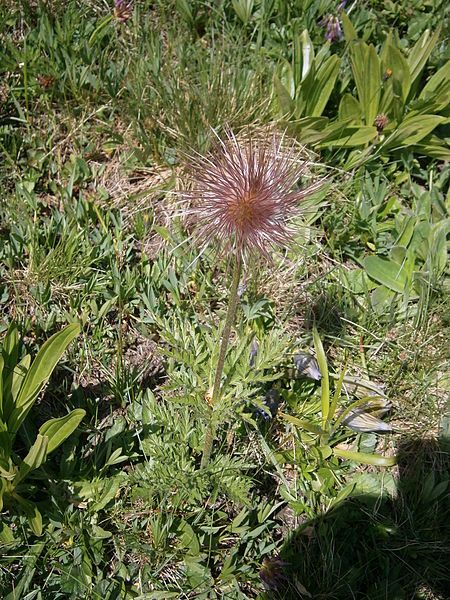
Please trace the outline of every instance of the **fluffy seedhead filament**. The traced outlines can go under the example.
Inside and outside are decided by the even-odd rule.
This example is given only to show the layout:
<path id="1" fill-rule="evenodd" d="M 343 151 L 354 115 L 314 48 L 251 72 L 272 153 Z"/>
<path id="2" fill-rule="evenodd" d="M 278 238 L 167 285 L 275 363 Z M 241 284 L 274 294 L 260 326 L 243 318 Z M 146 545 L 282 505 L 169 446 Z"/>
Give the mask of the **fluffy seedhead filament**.
<path id="1" fill-rule="evenodd" d="M 241 256 L 258 252 L 268 258 L 270 249 L 274 247 L 287 246 L 292 240 L 293 231 L 289 226 L 289 220 L 299 210 L 298 203 L 319 186 L 315 184 L 299 189 L 298 184 L 308 167 L 305 151 L 295 142 L 279 134 L 238 138 L 228 131 L 226 136 L 220 140 L 215 149 L 206 156 L 196 156 L 191 160 L 188 171 L 193 186 L 187 194 L 191 201 L 191 207 L 188 212 L 195 226 L 198 240 L 202 246 L 215 241 L 228 252 L 233 251 Z"/>

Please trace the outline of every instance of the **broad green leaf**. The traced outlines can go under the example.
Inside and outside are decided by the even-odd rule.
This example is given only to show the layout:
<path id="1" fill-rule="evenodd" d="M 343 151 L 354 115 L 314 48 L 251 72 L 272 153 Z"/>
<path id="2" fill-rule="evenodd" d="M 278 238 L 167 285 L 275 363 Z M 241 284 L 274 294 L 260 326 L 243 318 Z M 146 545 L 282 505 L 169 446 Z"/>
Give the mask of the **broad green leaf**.
<path id="1" fill-rule="evenodd" d="M 412 215 L 404 220 L 402 228 L 395 242 L 396 245 L 400 246 L 407 247 L 410 242 L 413 235 L 417 220 L 418 218 Z"/>
<path id="2" fill-rule="evenodd" d="M 337 277 L 341 285 L 355 294 L 360 294 L 365 293 L 378 286 L 372 280 L 371 281 L 363 269 L 359 268 L 348 271 L 341 270 L 337 273 Z"/>
<path id="3" fill-rule="evenodd" d="M 113 13 L 107 15 L 107 16 L 100 20 L 99 24 L 89 37 L 88 42 L 88 46 L 93 46 L 97 39 L 104 34 L 107 27 L 111 22 L 113 18 Z M 66 60 L 70 60 L 68 56 Z"/>
<path id="4" fill-rule="evenodd" d="M 351 482 L 341 489 L 337 496 L 334 498 L 332 498 L 328 505 L 328 509 L 337 505 L 350 496 L 351 496 L 354 491 L 355 485 L 355 484 Z"/>
<path id="5" fill-rule="evenodd" d="M 328 119 L 324 117 L 305 117 L 295 122 L 295 130 L 299 140 L 300 141 L 305 144 L 314 144 L 323 139 L 326 135 L 324 129 L 328 123 Z"/>
<path id="6" fill-rule="evenodd" d="M 98 512 L 104 508 L 116 495 L 120 487 L 123 478 L 119 475 L 103 481 L 103 486 L 102 493 L 100 499 L 91 506 L 91 510 L 94 512 Z"/>
<path id="7" fill-rule="evenodd" d="M 362 464 L 372 465 L 376 466 L 385 467 L 389 467 L 394 466 L 397 462 L 396 456 L 386 457 L 376 454 L 372 454 L 340 449 L 338 448 L 333 448 L 333 454 L 341 458 Z"/>
<path id="8" fill-rule="evenodd" d="M 435 270 L 438 276 L 443 274 L 448 266 L 447 238 L 450 231 L 450 219 L 445 219 L 443 222 L 437 223 L 432 228 L 431 256 L 434 270 Z"/>
<path id="9" fill-rule="evenodd" d="M 363 266 L 369 276 L 383 285 L 392 290 L 399 293 L 403 293 L 408 284 L 408 279 L 405 268 L 393 261 L 380 258 L 376 256 L 368 256 L 363 261 Z"/>
<path id="10" fill-rule="evenodd" d="M 232 4 L 235 11 L 240 20 L 246 25 L 250 19 L 253 10 L 254 0 L 232 0 Z"/>
<path id="11" fill-rule="evenodd" d="M 281 82 L 277 75 L 275 73 L 273 80 L 275 90 L 278 103 L 278 107 L 281 114 L 287 117 L 291 115 L 294 111 L 294 103 L 287 89 Z"/>
<path id="12" fill-rule="evenodd" d="M 27 518 L 33 532 L 38 536 L 42 535 L 42 517 L 37 507 L 34 503 L 27 500 L 18 494 L 14 493 L 14 499 L 17 503 L 17 507 L 20 511 L 24 513 Z"/>
<path id="13" fill-rule="evenodd" d="M 427 99 L 431 96 L 435 95 L 441 91 L 446 92 L 448 97 L 450 85 L 450 60 L 448 60 L 429 80 L 422 90 L 419 96 L 420 99 Z"/>
<path id="14" fill-rule="evenodd" d="M 10 432 L 15 433 L 22 423 L 26 415 L 35 401 L 40 391 L 50 376 L 56 365 L 71 342 L 80 333 L 80 326 L 77 324 L 71 324 L 49 338 L 40 349 L 26 375 L 16 401 L 16 405 L 8 420 L 8 428 Z"/>
<path id="15" fill-rule="evenodd" d="M 104 529 L 99 526 L 94 524 L 93 526 L 92 524 L 92 531 L 94 535 L 95 539 L 108 539 L 112 537 L 112 532 Z"/>
<path id="16" fill-rule="evenodd" d="M 13 534 L 10 528 L 2 521 L 0 521 L 0 539 L 1 545 L 9 545 L 14 543 L 15 539 Z"/>
<path id="17" fill-rule="evenodd" d="M 85 410 L 81 409 L 75 409 L 70 413 L 60 418 L 55 418 L 47 421 L 39 428 L 39 435 L 48 437 L 48 444 L 47 453 L 50 454 L 52 452 L 72 434 L 86 414 Z"/>
<path id="18" fill-rule="evenodd" d="M 47 459 L 48 437 L 38 434 L 36 440 L 26 456 L 20 465 L 18 472 L 13 481 L 13 485 L 16 486 L 26 477 L 29 472 L 39 467 Z"/>
<path id="19" fill-rule="evenodd" d="M 314 48 L 310 38 L 307 30 L 305 29 L 300 36 L 301 48 L 301 75 L 300 81 L 304 81 L 306 77 L 309 73 L 314 62 Z M 294 65 L 298 68 L 300 65 Z"/>
<path id="20" fill-rule="evenodd" d="M 381 87 L 381 72 L 380 61 L 373 46 L 369 46 L 362 41 L 352 42 L 350 49 L 350 60 L 360 103 L 365 120 L 366 126 L 372 126 L 378 113 Z"/>
<path id="21" fill-rule="evenodd" d="M 339 120 L 342 121 L 352 122 L 357 124 L 361 123 L 362 112 L 360 104 L 357 99 L 352 96 L 353 95 L 347 93 L 342 96 L 339 106 Z"/>
<path id="22" fill-rule="evenodd" d="M 17 397 L 30 366 L 31 360 L 31 355 L 26 355 L 13 369 L 13 370 L 5 383 L 6 391 L 4 402 L 4 407 L 3 411 L 5 422 L 9 419 L 10 415 L 16 404 Z"/>
<path id="23" fill-rule="evenodd" d="M 417 100 L 411 103 L 411 109 L 416 113 L 423 113 L 434 114 L 443 112 L 449 117 L 450 97 L 450 60 L 445 65 L 438 70 L 430 79 L 421 92 Z"/>
<path id="24" fill-rule="evenodd" d="M 319 334 L 315 325 L 313 328 L 313 338 L 317 361 L 319 366 L 320 372 L 322 376 L 321 381 L 321 402 L 322 424 L 322 429 L 325 429 L 328 419 L 331 400 L 330 396 L 329 377 L 327 360 Z"/>
<path id="25" fill-rule="evenodd" d="M 129 456 L 126 454 L 122 454 L 123 450 L 121 446 L 115 450 L 113 452 L 106 462 L 102 468 L 104 471 L 107 467 L 115 465 L 125 461 L 129 460 Z"/>
<path id="26" fill-rule="evenodd" d="M 371 292 L 370 299 L 372 308 L 378 315 L 384 314 L 391 305 L 395 295 L 393 291 L 383 285 L 380 285 Z"/>
<path id="27" fill-rule="evenodd" d="M 430 31 L 428 28 L 422 35 L 411 50 L 408 57 L 408 63 L 411 76 L 411 83 L 414 83 L 419 76 L 439 38 L 441 29 L 439 26 L 430 38 Z"/>
<path id="28" fill-rule="evenodd" d="M 427 156 L 443 161 L 450 161 L 450 140 L 446 141 L 441 139 L 435 135 L 432 134 L 422 139 L 420 143 L 413 146 L 413 149 L 416 154 Z"/>
<path id="29" fill-rule="evenodd" d="M 338 75 L 341 59 L 335 55 L 328 58 L 320 67 L 317 72 L 312 90 L 310 92 L 306 100 L 307 104 L 307 115 L 310 116 L 317 117 L 321 116 L 333 90 Z"/>
<path id="30" fill-rule="evenodd" d="M 325 130 L 325 133 L 329 132 L 325 139 L 319 143 L 319 147 L 352 147 L 364 145 L 374 140 L 377 136 L 377 131 L 375 127 L 371 126 L 348 126 L 338 123 L 340 129 L 336 129 L 336 124 L 330 127 L 331 131 L 329 129 Z"/>
<path id="31" fill-rule="evenodd" d="M 11 369 L 16 364 L 18 359 L 19 345 L 19 336 L 17 328 L 15 324 L 11 323 L 2 344 L 2 353 L 5 361 L 5 365 Z"/>
<path id="32" fill-rule="evenodd" d="M 344 35 L 346 42 L 350 42 L 357 39 L 357 34 L 355 29 L 348 16 L 345 11 L 341 11 L 340 16 L 341 21 Z"/>
<path id="33" fill-rule="evenodd" d="M 185 549 L 187 549 L 187 554 L 193 556 L 198 556 L 200 553 L 200 544 L 197 536 L 190 524 L 185 520 L 181 519 L 179 525 L 178 523 L 177 532 L 180 538 L 180 541 Z"/>
<path id="34" fill-rule="evenodd" d="M 445 117 L 437 115 L 424 115 L 420 114 L 411 116 L 405 119 L 392 134 L 387 138 L 383 144 L 383 148 L 395 149 L 410 146 L 418 143 L 435 129 L 438 125 L 448 121 Z"/>
<path id="35" fill-rule="evenodd" d="M 381 471 L 383 472 L 363 472 L 356 475 L 352 480 L 354 487 L 354 493 L 351 495 L 359 496 L 357 495 L 371 496 L 375 498 L 385 496 L 394 498 L 397 493 L 397 489 L 398 481 L 391 472 Z"/>
<path id="36" fill-rule="evenodd" d="M 390 46 L 391 47 L 398 47 L 395 39 L 392 30 L 389 30 L 382 45 L 379 55 L 384 66 L 386 62 L 386 58 L 388 54 Z"/>
<path id="37" fill-rule="evenodd" d="M 402 98 L 403 103 L 405 103 L 409 93 L 411 85 L 411 75 L 409 69 L 408 62 L 399 49 L 393 46 L 389 46 L 386 51 L 385 58 L 383 62 L 384 71 L 389 70 L 393 73 L 386 84 L 386 87 L 392 86 L 394 93 L 398 95 Z M 383 103 L 382 107 L 384 111 L 387 111 L 389 107 Z"/>
<path id="38" fill-rule="evenodd" d="M 402 265 L 406 259 L 407 250 L 405 246 L 394 246 L 390 249 L 389 254 L 389 258 L 391 259 L 399 265 Z"/>

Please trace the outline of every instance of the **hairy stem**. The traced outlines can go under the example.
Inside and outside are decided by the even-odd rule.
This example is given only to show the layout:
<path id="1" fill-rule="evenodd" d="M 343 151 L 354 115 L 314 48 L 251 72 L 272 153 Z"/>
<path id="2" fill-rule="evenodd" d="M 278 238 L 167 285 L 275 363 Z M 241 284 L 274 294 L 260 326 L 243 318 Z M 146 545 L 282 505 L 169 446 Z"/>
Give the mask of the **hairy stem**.
<path id="1" fill-rule="evenodd" d="M 201 464 L 201 468 L 205 468 L 208 465 L 215 435 L 215 425 L 213 421 L 213 415 L 214 407 L 220 398 L 221 390 L 221 381 L 232 327 L 235 317 L 238 299 L 238 288 L 240 279 L 242 263 L 241 257 L 238 254 L 234 267 L 233 275 L 228 303 L 226 318 L 223 330 L 218 360 L 216 369 L 211 401 L 211 410 L 210 421 L 206 431 L 202 457 Z"/>

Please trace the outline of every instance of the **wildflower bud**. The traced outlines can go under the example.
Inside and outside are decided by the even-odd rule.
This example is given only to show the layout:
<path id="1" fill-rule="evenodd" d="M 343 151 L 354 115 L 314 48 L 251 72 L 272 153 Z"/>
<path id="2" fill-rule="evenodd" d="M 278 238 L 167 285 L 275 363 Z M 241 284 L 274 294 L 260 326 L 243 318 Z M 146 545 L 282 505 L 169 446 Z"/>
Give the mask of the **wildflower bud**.
<path id="1" fill-rule="evenodd" d="M 334 42 L 338 41 L 342 39 L 342 31 L 339 18 L 331 15 L 324 19 L 323 24 L 326 28 L 325 39 L 330 42 Z"/>
<path id="2" fill-rule="evenodd" d="M 300 352 L 294 356 L 294 363 L 297 370 L 297 375 L 300 376 L 307 377 L 316 381 L 318 381 L 321 379 L 321 375 L 319 367 L 317 361 L 314 356 L 304 352 Z"/>
<path id="3" fill-rule="evenodd" d="M 389 120 L 387 116 L 383 113 L 382 113 L 378 115 L 377 116 L 374 121 L 374 125 L 379 133 L 381 133 L 389 122 Z"/>

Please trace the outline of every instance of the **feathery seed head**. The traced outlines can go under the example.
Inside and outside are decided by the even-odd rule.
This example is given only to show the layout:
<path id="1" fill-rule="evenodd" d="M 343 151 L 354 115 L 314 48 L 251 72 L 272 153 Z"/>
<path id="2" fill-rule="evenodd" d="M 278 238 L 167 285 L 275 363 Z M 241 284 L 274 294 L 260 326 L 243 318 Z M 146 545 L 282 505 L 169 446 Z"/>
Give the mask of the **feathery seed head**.
<path id="1" fill-rule="evenodd" d="M 220 140 L 217 148 L 205 157 L 199 155 L 193 158 L 187 171 L 193 186 L 186 194 L 192 205 L 189 213 L 195 225 L 198 239 L 204 245 L 214 240 L 227 250 L 238 254 L 259 253 L 269 258 L 269 248 L 279 246 L 287 246 L 291 242 L 293 232 L 287 222 L 297 212 L 299 201 L 319 187 L 316 183 L 300 190 L 296 187 L 308 164 L 303 149 L 295 142 L 277 134 L 237 139 L 231 132 L 227 132 L 225 138 Z"/>
<path id="2" fill-rule="evenodd" d="M 133 0 L 114 0 L 114 16 L 119 22 L 124 23 L 130 19 L 132 15 L 133 5 Z"/>

